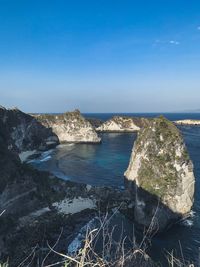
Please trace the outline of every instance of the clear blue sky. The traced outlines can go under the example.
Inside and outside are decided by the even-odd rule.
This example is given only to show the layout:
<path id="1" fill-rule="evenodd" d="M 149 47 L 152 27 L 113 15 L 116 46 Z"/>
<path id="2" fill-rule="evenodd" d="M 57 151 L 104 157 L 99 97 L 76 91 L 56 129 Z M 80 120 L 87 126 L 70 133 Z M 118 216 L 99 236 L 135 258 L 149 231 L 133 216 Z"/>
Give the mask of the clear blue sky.
<path id="1" fill-rule="evenodd" d="M 175 111 L 191 109 L 199 109 L 200 93 L 200 1 L 178 0 L 67 0 L 0 0 L 0 104 L 7 107 L 16 106 L 27 112 L 61 112 L 77 108 L 84 112 L 136 112 Z"/>

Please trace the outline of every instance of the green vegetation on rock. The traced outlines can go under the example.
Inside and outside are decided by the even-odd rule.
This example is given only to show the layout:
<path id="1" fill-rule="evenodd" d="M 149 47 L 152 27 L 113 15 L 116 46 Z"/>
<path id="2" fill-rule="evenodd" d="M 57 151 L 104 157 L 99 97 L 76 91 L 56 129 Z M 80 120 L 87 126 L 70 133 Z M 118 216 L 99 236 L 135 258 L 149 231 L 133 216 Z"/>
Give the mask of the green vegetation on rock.
<path id="1" fill-rule="evenodd" d="M 145 158 L 141 162 L 141 166 L 138 172 L 138 179 L 141 187 L 149 192 L 158 196 L 162 198 L 165 194 L 166 190 L 169 191 L 169 187 L 172 193 L 177 185 L 178 179 L 177 181 L 178 172 L 175 166 L 175 162 L 178 164 L 183 162 L 188 161 L 189 157 L 185 147 L 183 143 L 183 139 L 181 133 L 173 123 L 167 120 L 162 116 L 160 116 L 149 123 L 149 126 L 144 128 L 139 134 L 138 139 L 135 145 L 136 153 L 140 153 L 142 150 L 145 154 Z M 176 152 L 180 150 L 180 153 Z"/>
<path id="2" fill-rule="evenodd" d="M 151 225 L 153 219 L 153 229 L 161 231 L 165 229 L 171 222 L 180 218 L 189 212 L 192 208 L 194 197 L 194 188 L 195 180 L 193 170 L 193 165 L 190 159 L 182 136 L 176 125 L 161 116 L 152 120 L 139 132 L 138 137 L 135 143 L 128 168 L 125 174 L 126 178 L 135 185 L 135 198 L 136 202 L 134 210 L 135 218 L 139 224 L 145 225 L 147 228 Z"/>

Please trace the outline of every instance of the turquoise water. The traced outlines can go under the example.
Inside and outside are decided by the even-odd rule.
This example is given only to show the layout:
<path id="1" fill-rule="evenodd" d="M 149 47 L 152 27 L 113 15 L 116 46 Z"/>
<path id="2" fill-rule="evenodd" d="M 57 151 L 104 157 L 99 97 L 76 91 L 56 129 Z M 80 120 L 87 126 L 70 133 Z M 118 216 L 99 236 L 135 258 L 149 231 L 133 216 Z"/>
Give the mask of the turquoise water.
<path id="1" fill-rule="evenodd" d="M 105 134 L 101 134 L 102 140 L 102 144 L 95 145 L 87 144 L 62 145 L 51 151 L 43 153 L 42 157 L 32 162 L 35 167 L 42 170 L 48 170 L 65 179 L 69 179 L 73 181 L 86 183 L 99 186 L 106 185 L 116 187 L 123 187 L 124 183 L 123 173 L 127 168 L 133 144 L 136 138 L 136 134 Z M 163 263 L 166 255 L 165 250 L 171 251 L 176 250 L 180 258 L 182 249 L 185 260 L 197 261 L 199 252 L 200 242 L 200 127 L 180 127 L 192 160 L 193 160 L 196 180 L 196 185 L 195 200 L 193 210 L 193 216 L 182 224 L 176 225 L 168 231 L 160 235 L 153 238 L 152 245 L 150 253 L 154 258 Z M 171 120 L 175 120 L 187 118 L 196 119 L 200 119 L 200 114 L 174 114 L 170 113 L 164 115 Z M 114 114 L 87 114 L 85 116 L 99 118 L 104 120 L 109 118 Z M 138 116 L 151 117 L 157 116 L 159 114 L 133 114 Z M 130 222 L 130 232 L 132 229 L 132 225 Z"/>
<path id="2" fill-rule="evenodd" d="M 119 187 L 123 186 L 123 175 L 128 166 L 130 156 L 133 144 L 137 134 L 130 133 L 124 134 L 111 133 L 113 134 L 101 134 L 102 140 L 102 144 L 73 144 L 59 145 L 56 149 L 42 155 L 42 159 L 35 160 L 31 163 L 41 170 L 48 170 L 60 177 L 65 179 L 69 179 L 76 182 L 80 182 L 98 186 L 110 186 Z"/>

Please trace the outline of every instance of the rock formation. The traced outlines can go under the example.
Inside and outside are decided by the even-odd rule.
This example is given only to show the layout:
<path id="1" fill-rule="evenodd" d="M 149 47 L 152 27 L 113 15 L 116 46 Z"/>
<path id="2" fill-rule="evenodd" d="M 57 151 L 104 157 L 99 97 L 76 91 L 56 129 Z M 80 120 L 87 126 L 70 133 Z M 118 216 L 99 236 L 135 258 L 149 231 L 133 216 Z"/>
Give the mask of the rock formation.
<path id="1" fill-rule="evenodd" d="M 101 140 L 98 136 L 91 124 L 82 116 L 78 110 L 73 111 L 75 112 L 67 112 L 63 114 L 57 115 L 38 115 L 36 116 L 37 120 L 41 123 L 47 128 L 51 129 L 58 137 L 60 142 L 91 143 L 99 143 Z"/>
<path id="2" fill-rule="evenodd" d="M 148 123 L 148 119 L 142 118 L 138 118 L 122 116 L 115 116 L 104 123 L 95 129 L 99 132 L 138 132 L 142 127 Z"/>
<path id="3" fill-rule="evenodd" d="M 0 119 L 0 212 L 6 210 L 5 215 L 12 214 L 19 215 L 25 214 L 36 207 L 38 208 L 45 203 L 42 201 L 48 201 L 47 192 L 49 197 L 52 192 L 49 186 L 49 176 L 47 173 L 38 171 L 33 169 L 29 166 L 21 162 L 17 152 L 14 150 L 7 149 L 9 148 L 10 141 L 6 132 L 2 121 Z"/>
<path id="4" fill-rule="evenodd" d="M 161 231 L 173 221 L 186 215 L 191 210 L 193 203 L 195 178 L 193 172 L 193 165 L 190 159 L 182 137 L 179 131 L 174 124 L 163 117 L 159 117 L 151 121 L 148 126 L 143 128 L 139 133 L 133 149 L 128 169 L 125 173 L 129 185 L 132 184 L 136 191 L 135 219 L 138 223 L 147 226 L 154 225 L 153 228 Z"/>
<path id="5" fill-rule="evenodd" d="M 1 107 L 0 112 L 0 259 L 5 262 L 9 257 L 9 266 L 12 267 L 21 265 L 33 267 L 46 258 L 45 264 L 49 265 L 59 261 L 60 259 L 57 254 L 49 253 L 47 243 L 52 244 L 57 244 L 55 250 L 65 255 L 67 245 L 71 242 L 76 235 L 78 230 L 101 211 L 106 213 L 116 207 L 124 213 L 134 205 L 126 191 L 123 191 L 112 188 L 99 188 L 63 180 L 59 179 L 47 172 L 42 172 L 35 170 L 25 163 L 21 163 L 18 153 L 30 149 L 37 149 L 46 146 L 50 136 L 55 143 L 57 142 L 56 135 L 52 133 L 51 129 L 45 127 L 38 121 L 31 116 L 24 113 L 16 109 L 12 110 L 7 110 Z M 143 266 L 150 266 L 151 261 L 147 255 L 141 258 L 141 253 L 135 254 L 131 253 L 130 257 L 126 259 L 126 266 L 135 262 L 144 262 Z"/>
<path id="6" fill-rule="evenodd" d="M 89 119 L 87 116 L 86 120 L 87 119 L 95 129 L 101 126 L 104 122 L 104 121 L 100 119 L 94 118 L 89 117 Z"/>
<path id="7" fill-rule="evenodd" d="M 14 151 L 8 149 L 7 133 L 1 130 L 5 128 L 1 126 L 4 122 L 0 121 L 0 215 L 0 257 L 4 262 L 9 256 L 9 266 L 18 266 L 32 251 L 33 247 L 37 246 L 37 253 L 44 258 L 44 247 L 49 239 L 54 244 L 59 236 L 61 227 L 64 231 L 60 241 L 60 251 L 66 253 L 66 244 L 73 236 L 81 224 L 86 223 L 89 218 L 94 217 L 97 211 L 102 210 L 107 212 L 107 208 L 111 209 L 120 206 L 121 209 L 127 209 L 131 202 L 125 193 L 113 188 L 98 188 L 87 185 L 61 180 L 47 172 L 43 172 L 35 170 L 25 163 L 21 163 L 18 154 Z M 33 262 L 30 266 L 37 266 L 37 255 Z M 52 258 L 50 257 L 50 263 L 52 263 Z"/>
<path id="8" fill-rule="evenodd" d="M 186 120 L 181 120 L 175 121 L 175 124 L 180 125 L 185 125 L 188 126 L 186 125 L 191 126 L 200 126 L 200 120 L 184 119 Z"/>
<path id="9" fill-rule="evenodd" d="M 33 117 L 21 111 L 16 108 L 12 109 L 6 109 L 0 106 L 0 115 L 1 131 L 6 137 L 8 147 L 10 150 L 14 150 L 19 153 L 23 151 L 33 150 L 37 149 L 44 150 L 55 146 L 59 143 L 57 137 L 51 130 L 46 128 Z"/>

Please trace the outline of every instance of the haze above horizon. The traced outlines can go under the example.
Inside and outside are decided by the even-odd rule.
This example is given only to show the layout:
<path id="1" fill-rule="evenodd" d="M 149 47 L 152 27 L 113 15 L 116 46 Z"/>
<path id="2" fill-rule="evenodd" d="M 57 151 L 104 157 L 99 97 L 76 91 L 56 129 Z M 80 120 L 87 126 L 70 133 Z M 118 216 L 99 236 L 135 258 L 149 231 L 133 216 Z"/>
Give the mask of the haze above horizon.
<path id="1" fill-rule="evenodd" d="M 70 1 L 62 0 L 0 0 L 0 105 L 7 107 L 16 106 L 26 112 L 62 112 L 79 108 L 83 113 L 112 112 L 177 112 L 193 110 L 199 110 L 200 92 L 199 88 L 200 82 L 200 2 L 181 0 L 172 1 L 146 0 L 137 1 L 133 0 L 87 0 L 83 1 L 79 0 Z"/>

